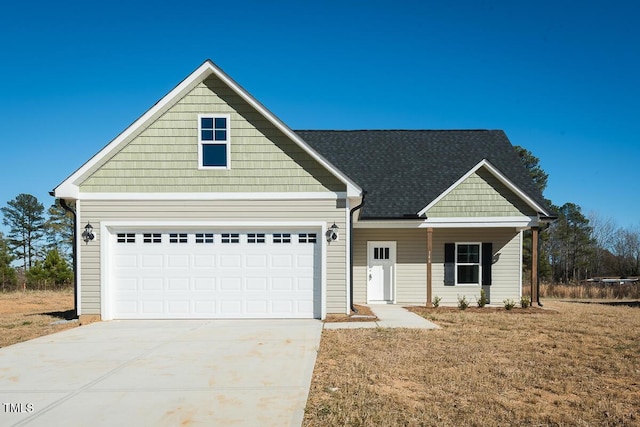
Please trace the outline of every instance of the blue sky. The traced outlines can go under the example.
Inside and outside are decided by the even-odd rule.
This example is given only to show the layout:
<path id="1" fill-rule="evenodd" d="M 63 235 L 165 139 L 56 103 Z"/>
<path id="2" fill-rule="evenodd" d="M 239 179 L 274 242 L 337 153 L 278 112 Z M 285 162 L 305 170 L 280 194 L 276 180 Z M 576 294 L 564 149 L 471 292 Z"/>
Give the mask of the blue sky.
<path id="1" fill-rule="evenodd" d="M 89 2 L 42 2 L 38 0 L 3 5 L 0 27 L 0 206 L 21 193 L 34 194 L 47 208 L 54 200 L 47 194 L 209 57 L 293 129 L 504 129 L 514 145 L 524 146 L 535 154 L 550 177 L 545 196 L 559 206 L 568 201 L 615 220 L 620 226 L 640 226 L 640 202 L 637 165 L 640 154 L 640 30 L 637 25 L 640 6 L 628 1 L 538 2 L 488 1 L 322 1 L 208 1 L 139 3 L 135 1 Z"/>

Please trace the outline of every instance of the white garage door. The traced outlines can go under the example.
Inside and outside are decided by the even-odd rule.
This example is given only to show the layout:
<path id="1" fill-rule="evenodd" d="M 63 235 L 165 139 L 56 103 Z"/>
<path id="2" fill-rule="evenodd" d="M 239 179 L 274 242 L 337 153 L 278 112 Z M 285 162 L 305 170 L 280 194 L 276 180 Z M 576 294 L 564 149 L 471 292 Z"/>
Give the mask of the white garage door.
<path id="1" fill-rule="evenodd" d="M 320 245 L 317 232 L 291 230 L 275 231 L 210 231 L 116 232 L 111 235 L 113 252 L 110 283 L 113 318 L 120 319 L 145 318 L 149 319 L 168 318 L 320 318 Z"/>

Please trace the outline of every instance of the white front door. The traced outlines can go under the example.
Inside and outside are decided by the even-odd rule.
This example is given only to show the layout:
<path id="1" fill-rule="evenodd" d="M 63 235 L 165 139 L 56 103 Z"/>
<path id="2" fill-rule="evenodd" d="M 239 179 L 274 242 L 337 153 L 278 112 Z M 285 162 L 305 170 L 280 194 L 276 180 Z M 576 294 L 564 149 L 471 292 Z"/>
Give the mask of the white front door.
<path id="1" fill-rule="evenodd" d="M 367 303 L 386 303 L 394 301 L 394 287 L 396 256 L 396 242 L 368 242 Z"/>

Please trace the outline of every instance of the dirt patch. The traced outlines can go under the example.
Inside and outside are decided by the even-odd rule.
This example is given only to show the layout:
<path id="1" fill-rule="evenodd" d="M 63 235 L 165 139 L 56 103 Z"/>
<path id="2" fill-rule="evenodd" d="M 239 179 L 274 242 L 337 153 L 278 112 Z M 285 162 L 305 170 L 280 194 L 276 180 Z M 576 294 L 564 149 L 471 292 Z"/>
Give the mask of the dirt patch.
<path id="1" fill-rule="evenodd" d="M 5 347 L 20 342 L 78 326 L 78 322 L 66 322 L 74 317 L 73 308 L 74 304 L 73 300 L 74 296 L 72 290 L 64 290 L 60 291 L 21 291 L 6 293 L 0 293 L 0 331 L 0 347 Z"/>
<path id="2" fill-rule="evenodd" d="M 441 326 L 439 330 L 386 329 L 324 330 L 305 414 L 304 426 L 350 425 L 356 426 L 511 426 L 565 426 L 572 425 L 625 426 L 640 425 L 640 320 L 640 310 L 628 307 L 591 304 L 572 304 L 554 301 L 545 303 L 545 309 L 493 310 L 424 309 L 421 314 Z"/>
<path id="3" fill-rule="evenodd" d="M 342 314 L 330 314 L 326 316 L 325 322 L 329 323 L 344 322 L 368 322 L 377 321 L 378 319 L 369 307 L 361 305 L 355 305 L 354 303 L 354 307 L 359 311 L 356 313 L 352 312 L 350 315 Z"/>

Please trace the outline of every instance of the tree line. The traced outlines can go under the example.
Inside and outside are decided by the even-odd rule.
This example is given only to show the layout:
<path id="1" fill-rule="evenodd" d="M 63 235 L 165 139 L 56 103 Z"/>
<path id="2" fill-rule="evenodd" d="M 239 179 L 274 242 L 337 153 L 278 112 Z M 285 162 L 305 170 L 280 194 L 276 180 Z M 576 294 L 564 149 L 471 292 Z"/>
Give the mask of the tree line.
<path id="1" fill-rule="evenodd" d="M 2 222 L 8 229 L 6 236 L 0 231 L 0 290 L 7 291 L 18 289 L 58 289 L 70 285 L 73 280 L 73 272 L 71 266 L 71 257 L 73 242 L 73 216 L 62 208 L 56 200 L 45 213 L 44 205 L 34 196 L 29 194 L 20 194 L 0 209 L 3 217 Z"/>
<path id="2" fill-rule="evenodd" d="M 540 233 L 540 269 L 539 274 L 542 280 L 553 283 L 577 283 L 590 278 L 613 277 L 627 278 L 640 276 L 640 226 L 620 227 L 612 218 L 605 218 L 596 213 L 585 214 L 579 205 L 569 202 L 556 206 L 551 200 L 546 199 L 547 203 L 556 214 L 558 218 Z M 539 165 L 539 159 L 526 149 L 516 146 L 516 151 L 537 186 L 543 195 L 547 185 L 548 176 Z M 526 232 L 524 242 L 524 268 L 528 269 L 530 265 L 531 241 L 530 232 Z"/>

